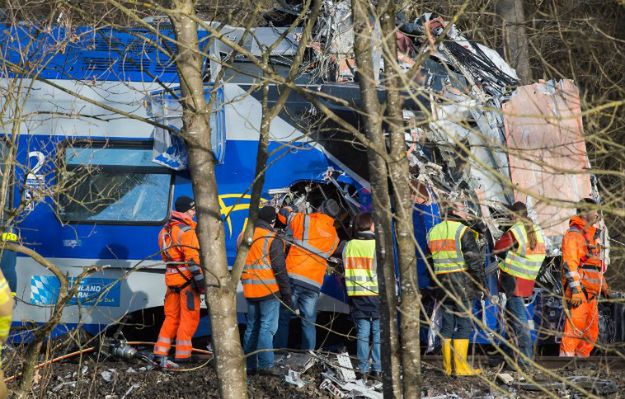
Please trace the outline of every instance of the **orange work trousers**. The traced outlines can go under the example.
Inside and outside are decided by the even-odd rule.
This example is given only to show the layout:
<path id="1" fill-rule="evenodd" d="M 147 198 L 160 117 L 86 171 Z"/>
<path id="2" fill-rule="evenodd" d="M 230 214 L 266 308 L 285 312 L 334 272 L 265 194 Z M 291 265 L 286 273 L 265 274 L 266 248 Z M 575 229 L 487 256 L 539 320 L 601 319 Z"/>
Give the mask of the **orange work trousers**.
<path id="1" fill-rule="evenodd" d="M 196 331 L 199 323 L 200 315 L 200 295 L 189 285 L 178 292 L 168 287 L 165 297 L 164 305 L 165 319 L 161 328 L 157 342 L 154 348 L 154 355 L 167 356 L 171 347 L 173 339 L 176 338 L 176 346 L 175 359 L 183 359 L 191 357 L 192 351 L 192 338 Z"/>
<path id="2" fill-rule="evenodd" d="M 598 307 L 596 297 L 589 300 L 585 299 L 579 306 L 570 309 L 570 317 L 568 314 L 565 324 L 564 332 L 560 348 L 560 356 L 577 357 L 589 357 L 595 345 L 599 332 L 599 320 Z"/>

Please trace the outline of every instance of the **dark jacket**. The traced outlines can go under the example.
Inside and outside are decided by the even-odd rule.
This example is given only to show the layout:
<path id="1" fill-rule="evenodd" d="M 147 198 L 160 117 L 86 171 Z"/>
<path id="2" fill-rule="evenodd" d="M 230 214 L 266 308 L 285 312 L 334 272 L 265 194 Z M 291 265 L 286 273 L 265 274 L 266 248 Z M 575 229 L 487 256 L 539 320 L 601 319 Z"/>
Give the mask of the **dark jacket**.
<path id="1" fill-rule="evenodd" d="M 461 239 L 462 252 L 468 271 L 443 274 L 437 276 L 440 281 L 442 286 L 460 298 L 470 300 L 479 298 L 479 293 L 486 289 L 485 269 L 484 266 L 485 259 L 481 251 L 475 236 L 471 230 L 466 230 Z M 457 221 L 467 226 L 469 223 L 454 215 L 449 215 L 448 220 Z"/>
<path id="2" fill-rule="evenodd" d="M 513 276 L 500 269 L 499 272 L 499 279 L 498 283 L 500 291 L 504 292 L 509 297 L 516 296 L 524 298 L 530 297 L 532 296 L 535 283 L 535 280 L 530 280 L 519 277 Z M 509 229 L 495 244 L 494 253 L 502 262 L 506 259 L 507 253 L 509 251 L 515 251 L 519 245 Z"/>
<path id="3" fill-rule="evenodd" d="M 378 296 L 355 296 L 349 297 L 349 301 L 351 314 L 354 319 L 377 319 L 380 317 L 379 312 L 380 301 Z M 375 240 L 374 232 L 366 232 L 358 232 L 354 238 L 358 240 Z M 345 245 L 339 246 L 344 250 Z"/>
<path id="4" fill-rule="evenodd" d="M 270 249 L 270 262 L 279 288 L 280 296 L 284 304 L 292 308 L 291 299 L 291 287 L 286 268 L 284 246 L 284 242 L 277 237 L 272 242 Z M 264 220 L 258 219 L 256 223 L 256 227 L 266 229 L 271 231 L 275 231 L 271 225 Z M 249 299 L 247 300 L 256 301 L 260 301 L 272 298 L 275 295 L 271 294 L 264 297 Z"/>

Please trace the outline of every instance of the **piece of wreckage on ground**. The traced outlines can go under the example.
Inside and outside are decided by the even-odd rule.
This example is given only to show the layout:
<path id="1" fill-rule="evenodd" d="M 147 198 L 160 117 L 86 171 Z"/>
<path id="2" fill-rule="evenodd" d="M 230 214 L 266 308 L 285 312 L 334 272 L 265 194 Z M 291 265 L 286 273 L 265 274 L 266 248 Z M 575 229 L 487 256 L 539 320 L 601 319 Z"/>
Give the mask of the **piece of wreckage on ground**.
<path id="1" fill-rule="evenodd" d="M 399 23 L 398 63 L 413 86 L 404 91 L 403 113 L 407 128 L 407 149 L 415 192 L 414 218 L 415 236 L 420 247 L 426 248 L 426 231 L 440 220 L 439 202 L 455 202 L 479 220 L 484 245 L 489 248 L 506 227 L 506 206 L 517 200 L 526 201 L 533 217 L 547 235 L 548 259 L 539 278 L 540 285 L 526 307 L 535 322 L 534 337 L 548 344 L 558 339 L 546 331 L 562 331 L 563 318 L 557 262 L 561 238 L 576 201 L 587 196 L 598 198 L 583 140 L 579 92 L 571 80 L 549 81 L 520 87 L 515 73 L 495 51 L 465 38 L 457 28 L 429 13 L 411 23 Z M 138 121 L 111 122 L 83 120 L 77 110 L 75 118 L 35 118 L 21 138 L 18 159 L 26 165 L 33 157 L 38 163 L 26 177 L 18 170 L 16 181 L 26 181 L 25 187 L 15 186 L 15 204 L 25 196 L 38 199 L 16 229 L 24 243 L 43 243 L 36 249 L 44 256 L 63 260 L 58 267 L 75 278 L 84 263 L 103 265 L 105 270 L 80 282 L 79 297 L 69 302 L 57 333 L 79 326 L 94 334 L 122 319 L 141 326 L 149 317 L 162 317 L 163 265 L 156 257 L 159 223 L 167 217 L 172 195 L 192 195 L 184 145 L 177 135 Z M 350 134 L 328 119 L 309 100 L 293 92 L 270 128 L 270 157 L 263 197 L 315 209 L 326 198 L 335 198 L 344 207 L 339 227 L 341 238 L 349 239 L 349 217 L 372 206 L 365 149 Z M 143 113 L 166 125 L 181 128 L 181 109 L 176 96 L 177 72 L 155 47 L 137 46 L 138 36 L 110 29 L 87 35 L 89 43 L 71 43 L 62 54 L 55 54 L 50 67 L 39 71 L 40 76 L 125 111 Z M 254 165 L 261 115 L 261 91 L 251 89 L 262 72 L 244 57 L 236 56 L 232 68 L 224 69 L 213 118 L 213 150 L 218 163 L 216 170 L 229 262 L 236 256 L 236 238 L 247 220 L 246 193 L 255 172 Z M 362 109 L 352 46 L 353 30 L 348 2 L 326 3 L 304 66 L 296 82 L 323 94 L 318 101 L 358 129 L 364 126 L 357 109 Z M 13 340 L 28 340 L 31 323 L 45 323 L 58 294 L 59 282 L 27 257 L 3 258 L 3 269 L 20 300 L 15 311 Z M 69 108 L 103 113 L 100 108 L 35 80 L 34 89 L 24 108 L 52 115 L 68 115 Z M 66 169 L 76 173 L 96 165 L 103 173 L 80 180 L 75 192 L 55 202 L 46 198 L 46 176 L 54 176 L 56 152 L 60 148 Z M 319 311 L 349 313 L 341 277 L 329 274 L 324 281 Z M 490 329 L 474 333 L 474 343 L 492 343 L 492 331 L 503 331 L 498 305 L 487 299 L 476 304 L 475 312 Z M 299 28 L 286 35 L 270 56 L 277 73 L 286 74 L 297 47 Z M 625 341 L 623 310 L 611 304 L 602 318 L 602 339 Z M 244 42 L 251 53 L 261 56 L 261 48 L 279 39 L 286 27 L 255 27 Z M 109 193 L 107 181 L 120 184 L 130 175 L 134 179 L 128 190 L 88 211 L 78 200 L 98 201 L 93 189 Z M 423 258 L 416 264 L 429 313 L 436 307 L 433 299 L 428 296 L 429 278 Z M 384 100 L 384 66 L 377 50 L 372 56 L 379 85 L 378 96 Z M 209 61 L 206 68 L 207 96 L 211 93 L 221 63 Z M 237 43 L 245 33 L 244 28 L 220 27 L 229 40 Z M 214 58 L 226 57 L 232 50 L 219 40 L 210 50 Z M 497 294 L 496 278 L 490 265 L 488 281 L 492 296 Z M 129 51 L 123 63 L 110 59 L 110 51 Z M 207 318 L 204 314 L 197 335 L 209 335 Z M 239 291 L 237 308 L 242 322 L 246 304 Z M 269 86 L 270 105 L 280 95 L 277 87 Z M 414 63 L 421 53 L 426 55 L 418 68 Z M 62 69 L 80 62 L 85 68 Z M 161 82 L 146 83 L 157 73 Z M 200 42 L 210 36 L 200 29 Z M 448 39 L 435 42 L 445 30 Z M 136 68 L 136 62 L 146 63 L 145 70 Z M 162 81 L 175 88 L 162 90 Z M 7 86 L 12 76 L 5 76 L 3 85 Z M 162 34 L 173 36 L 164 26 Z M 609 242 L 605 228 L 603 242 Z M 128 236 L 136 241 L 129 247 Z"/>

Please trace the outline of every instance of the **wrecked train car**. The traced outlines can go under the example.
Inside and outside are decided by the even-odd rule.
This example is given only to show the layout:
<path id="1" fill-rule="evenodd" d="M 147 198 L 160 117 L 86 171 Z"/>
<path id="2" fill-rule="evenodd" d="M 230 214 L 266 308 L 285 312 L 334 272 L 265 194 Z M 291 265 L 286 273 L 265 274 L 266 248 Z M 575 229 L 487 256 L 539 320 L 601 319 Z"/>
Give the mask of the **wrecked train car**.
<path id="1" fill-rule="evenodd" d="M 178 195 L 193 195 L 183 147 L 179 137 L 166 135 L 141 119 L 152 118 L 172 126 L 180 123 L 180 111 L 174 98 L 178 80 L 175 65 L 153 43 L 164 45 L 168 41 L 139 29 L 126 32 L 107 29 L 80 28 L 72 32 L 59 27 L 45 33 L 25 26 L 6 26 L 2 33 L 9 45 L 2 49 L 7 67 L 0 82 L 6 112 L 3 116 L 3 150 L 16 149 L 15 171 L 9 201 L 17 216 L 13 228 L 21 243 L 36 250 L 69 275 L 71 285 L 86 266 L 98 266 L 101 270 L 79 281 L 77 295 L 71 299 L 53 336 L 78 327 L 94 334 L 121 321 L 149 326 L 158 325 L 154 318 L 162 315 L 164 265 L 160 259 L 156 237 Z M 217 169 L 221 210 L 224 220 L 229 262 L 236 255 L 236 238 L 246 222 L 249 197 L 246 193 L 254 177 L 261 109 L 258 98 L 245 92 L 251 85 L 248 73 L 232 76 L 218 89 L 213 118 L 213 151 L 220 164 Z M 313 205 L 323 197 L 319 186 L 329 187 L 340 202 L 341 189 L 357 197 L 364 184 L 341 174 L 341 163 L 283 119 L 278 118 L 272 123 L 269 167 L 264 197 L 269 199 L 271 190 L 288 188 L 310 193 L 308 201 Z M 60 282 L 30 257 L 6 253 L 1 266 L 17 299 L 12 334 L 14 340 L 28 339 L 32 327 L 47 321 L 59 294 Z M 328 275 L 320 311 L 348 312 L 343 290 L 338 277 Z M 253 34 L 268 43 L 275 41 L 285 29 L 257 28 Z M 293 43 L 275 49 L 278 56 L 293 54 Z M 213 65 L 206 60 L 207 88 Z M 23 60 L 29 58 L 36 70 L 27 70 Z M 198 334 L 208 334 L 206 317 Z M 159 34 L 172 37 L 174 33 L 164 27 Z M 201 43 L 206 43 L 208 32 L 200 31 Z M 244 300 L 239 300 L 240 311 L 245 311 Z M 259 49 L 249 48 L 260 56 Z"/>
<path id="2" fill-rule="evenodd" d="M 497 296 L 496 260 L 488 254 L 494 242 L 509 225 L 507 206 L 518 200 L 527 203 L 532 218 L 541 227 L 547 238 L 548 259 L 542 270 L 539 287 L 526 307 L 537 325 L 551 331 L 561 331 L 563 318 L 558 296 L 561 291 L 558 266 L 561 238 L 568 227 L 567 220 L 575 213 L 574 204 L 583 197 L 600 198 L 585 149 L 579 92 L 571 80 L 540 82 L 525 86 L 520 85 L 515 71 L 493 50 L 467 39 L 454 25 L 450 25 L 439 16 L 428 13 L 410 23 L 400 22 L 397 34 L 398 63 L 409 83 L 404 92 L 403 112 L 406 125 L 406 138 L 415 194 L 414 217 L 416 243 L 426 252 L 425 236 L 429 228 L 438 221 L 438 204 L 450 202 L 467 210 L 485 239 L 483 243 L 487 254 L 485 261 L 491 294 Z M 339 2 L 325 12 L 322 25 L 323 38 L 313 47 L 320 61 L 312 66 L 327 81 L 318 88 L 325 94 L 350 100 L 349 106 L 325 103 L 335 114 L 359 127 L 362 121 L 357 110 L 362 108 L 358 91 L 356 64 L 352 50 L 353 33 L 348 2 Z M 295 125 L 310 126 L 310 133 L 326 150 L 344 163 L 349 173 L 368 180 L 366 154 L 355 138 L 335 124 L 326 121 L 315 129 L 308 118 L 305 125 L 294 116 L 305 113 L 290 101 L 285 112 Z M 489 330 L 501 330 L 500 307 L 484 299 L 475 310 Z M 385 66 L 376 50 L 381 48 L 380 33 L 373 31 L 373 69 L 380 86 L 379 96 L 383 99 Z M 431 285 L 424 258 L 418 262 L 420 288 L 426 289 Z M 602 225 L 603 257 L 606 268 L 609 262 L 607 229 Z M 476 342 L 490 342 L 490 331 L 476 332 Z M 422 58 L 422 64 L 415 66 L 416 58 Z"/>
<path id="3" fill-rule="evenodd" d="M 22 242 L 55 262 L 66 273 L 75 278 L 87 265 L 100 265 L 102 270 L 80 281 L 77 296 L 65 310 L 59 331 L 80 326 L 93 334 L 120 321 L 157 324 L 147 316 L 159 314 L 165 287 L 162 283 L 164 269 L 155 239 L 175 197 L 192 193 L 182 140 L 139 119 L 148 117 L 168 126 L 181 127 L 181 112 L 175 96 L 178 79 L 175 66 L 153 43 L 168 46 L 168 41 L 139 29 L 127 31 L 54 28 L 30 47 L 26 46 L 34 37 L 23 27 L 6 27 L 3 34 L 18 39 L 2 50 L 5 60 L 20 66 L 27 48 L 43 67 L 28 72 L 6 72 L 1 80 L 2 90 L 21 103 L 21 115 L 4 114 L 4 137 L 16 137 L 18 165 L 11 198 L 14 208 L 25 205 L 14 227 Z M 567 166 L 578 172 L 587 166 L 577 91 L 571 81 L 551 82 L 519 87 L 514 71 L 493 50 L 465 39 L 454 26 L 448 31 L 449 39 L 430 49 L 422 37 L 439 35 L 446 24 L 441 18 L 427 15 L 413 23 L 403 24 L 397 37 L 401 53 L 399 58 L 409 71 L 420 52 L 430 52 L 413 78 L 421 89 L 405 95 L 404 112 L 415 191 L 415 239 L 425 249 L 425 232 L 438 221 L 438 202 L 445 197 L 463 204 L 483 222 L 487 248 L 500 233 L 498 214 L 516 199 L 527 199 L 537 221 L 550 238 L 550 255 L 555 258 L 567 213 L 539 200 L 546 197 L 571 202 L 597 192 L 588 174 L 561 174 L 561 157 L 567 157 Z M 270 159 L 263 197 L 270 200 L 314 207 L 329 196 L 337 199 L 345 209 L 339 227 L 341 236 L 348 239 L 348 216 L 371 207 L 365 152 L 348 134 L 330 122 L 303 96 L 293 92 L 271 127 Z M 223 82 L 213 82 L 220 67 L 216 59 L 225 58 L 232 50 L 222 41 L 215 41 L 205 62 L 206 92 L 219 83 L 213 117 L 213 151 L 220 164 L 217 168 L 220 204 L 225 223 L 229 261 L 235 259 L 236 237 L 245 225 L 249 197 L 245 195 L 254 177 L 254 165 L 261 115 L 260 90 L 252 90 L 261 71 L 245 57 L 236 56 L 233 68 L 223 71 Z M 357 112 L 360 96 L 350 44 L 349 7 L 341 3 L 326 12 L 297 83 L 325 94 L 320 100 L 340 117 L 359 127 L 361 122 Z M 46 322 L 59 291 L 59 281 L 28 257 L 5 255 L 2 266 L 19 301 L 15 312 L 14 339 L 27 338 L 31 324 Z M 242 28 L 222 27 L 222 33 L 233 42 L 241 40 L 252 54 L 261 55 L 261 48 L 278 40 L 284 28 L 255 28 L 247 39 Z M 339 276 L 328 275 L 324 283 L 320 312 L 347 312 L 344 290 Z M 297 30 L 286 35 L 272 53 L 273 68 L 284 74 L 297 47 Z M 496 306 L 484 300 L 475 310 L 490 328 L 499 329 Z M 420 285 L 425 290 L 430 283 L 424 259 L 418 261 Z M 475 342 L 489 342 L 488 331 L 476 334 Z M 532 312 L 541 298 L 539 291 L 527 308 Z M 270 103 L 278 97 L 278 88 L 270 87 Z M 208 43 L 208 32 L 199 31 L 201 43 Z M 537 165 L 528 154 L 542 158 L 546 164 Z M 161 26 L 160 35 L 173 36 L 166 26 Z M 379 77 L 383 80 L 384 66 L 379 63 Z M 496 284 L 491 276 L 491 291 L 496 294 Z M 382 83 L 378 95 L 385 97 Z"/>

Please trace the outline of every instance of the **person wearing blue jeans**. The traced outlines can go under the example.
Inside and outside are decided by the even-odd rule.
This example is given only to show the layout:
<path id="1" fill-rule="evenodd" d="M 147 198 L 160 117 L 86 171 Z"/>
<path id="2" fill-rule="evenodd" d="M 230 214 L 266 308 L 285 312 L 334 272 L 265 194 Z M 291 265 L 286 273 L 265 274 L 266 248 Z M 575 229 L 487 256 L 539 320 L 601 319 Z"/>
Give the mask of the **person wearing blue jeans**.
<path id="1" fill-rule="evenodd" d="M 356 319 L 357 333 L 357 348 L 358 368 L 361 373 L 368 373 L 370 369 L 369 366 L 369 356 L 371 359 L 371 369 L 375 375 L 381 373 L 380 346 L 380 322 L 379 318 L 373 318 L 369 319 L 365 318 L 360 319 Z"/>
<path id="2" fill-rule="evenodd" d="M 288 344 L 289 329 L 290 321 L 293 315 L 298 316 L 302 322 L 302 331 L 301 350 L 314 350 L 316 346 L 316 328 L 315 328 L 317 304 L 328 266 L 328 258 L 336 252 L 340 241 L 334 225 L 336 216 L 341 212 L 341 208 L 335 199 L 329 198 L 324 201 L 316 212 L 309 213 L 301 212 L 295 212 L 289 207 L 282 208 L 277 217 L 286 227 L 286 236 L 291 244 L 286 259 L 287 270 L 292 288 L 291 306 L 282 306 L 280 313 L 279 329 L 274 340 L 274 347 L 279 348 L 286 348 Z"/>
<path id="3" fill-rule="evenodd" d="M 292 310 L 284 306 L 280 307 L 280 316 L 279 327 L 274 339 L 274 348 L 286 348 L 288 345 L 289 325 L 295 310 L 295 315 L 301 318 L 302 327 L 301 350 L 314 350 L 316 346 L 316 326 L 317 304 L 320 293 L 297 284 L 297 281 L 291 280 L 292 290 L 291 302 L 293 305 Z"/>
<path id="4" fill-rule="evenodd" d="M 468 355 L 472 328 L 471 317 L 473 301 L 479 297 L 479 292 L 488 293 L 485 283 L 484 268 L 484 259 L 478 242 L 479 234 L 469 226 L 469 222 L 461 217 L 467 213 L 453 210 L 450 206 L 441 212 L 441 222 L 432 227 L 428 233 L 428 247 L 430 251 L 432 262 L 428 266 L 433 274 L 432 279 L 444 296 L 442 300 L 442 323 L 440 334 L 442 341 L 443 372 L 447 375 L 466 376 L 475 376 L 481 373 L 480 369 L 475 369 L 468 363 Z"/>
<path id="5" fill-rule="evenodd" d="M 278 323 L 280 303 L 279 299 L 267 299 L 260 301 L 253 301 L 248 302 L 247 327 L 244 336 L 244 352 L 248 354 L 256 351 L 260 351 L 256 354 L 247 355 L 247 367 L 249 371 L 270 369 L 274 364 L 273 339 L 278 327 Z"/>
<path id="6" fill-rule="evenodd" d="M 373 219 L 371 213 L 362 213 L 355 217 L 353 223 L 354 232 L 353 239 L 346 244 L 342 252 L 343 267 L 347 294 L 349 298 L 351 314 L 357 327 L 357 343 L 358 373 L 363 376 L 369 373 L 370 369 L 375 377 L 381 377 L 380 346 L 379 293 L 376 265 L 375 238 Z M 369 364 L 371 358 L 371 368 Z"/>
<path id="7" fill-rule="evenodd" d="M 280 371 L 274 367 L 273 339 L 278 327 L 280 297 L 287 306 L 291 307 L 291 289 L 285 264 L 284 243 L 276 234 L 273 228 L 277 214 L 273 207 L 265 206 L 259 211 L 250 248 L 247 255 L 241 278 L 244 296 L 248 305 L 247 320 L 247 325 L 244 336 L 244 351 L 247 356 L 247 373 L 252 374 L 257 372 L 270 375 L 280 375 Z"/>
<path id="8" fill-rule="evenodd" d="M 521 202 L 517 202 L 510 206 L 512 227 L 495 243 L 494 254 L 500 258 L 499 267 L 499 288 L 507 297 L 505 317 L 509 339 L 515 339 L 518 350 L 528 358 L 526 360 L 515 351 L 508 351 L 515 360 L 517 365 L 523 368 L 527 368 L 533 359 L 533 349 L 524 298 L 532 298 L 536 278 L 546 256 L 544 233 L 535 225 L 528 216 L 527 206 Z M 512 343 L 504 343 L 504 346 L 511 347 Z"/>
<path id="9" fill-rule="evenodd" d="M 506 318 L 509 327 L 508 334 L 510 338 L 516 338 L 516 343 L 519 350 L 522 353 L 529 359 L 533 359 L 533 350 L 527 313 L 523 298 L 516 296 L 512 296 L 507 299 L 506 306 L 507 313 Z M 529 362 L 516 355 L 512 357 L 518 358 L 518 364 L 522 367 L 526 368 L 529 364 Z"/>

